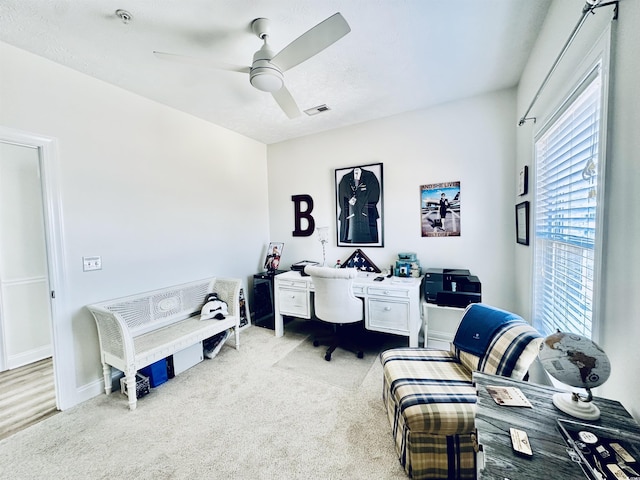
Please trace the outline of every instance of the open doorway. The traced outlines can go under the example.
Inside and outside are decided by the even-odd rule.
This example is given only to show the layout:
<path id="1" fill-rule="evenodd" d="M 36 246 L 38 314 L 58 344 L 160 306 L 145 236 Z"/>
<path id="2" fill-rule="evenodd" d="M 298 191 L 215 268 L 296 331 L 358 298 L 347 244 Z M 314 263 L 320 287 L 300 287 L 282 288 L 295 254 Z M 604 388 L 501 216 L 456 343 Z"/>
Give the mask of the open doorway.
<path id="1" fill-rule="evenodd" d="M 0 340 L 0 371 L 10 370 L 51 357 L 52 349 L 50 294 L 44 216 L 44 207 L 40 168 L 40 153 L 39 148 L 0 141 Z"/>
<path id="2" fill-rule="evenodd" d="M 48 385 L 53 391 L 56 409 L 60 409 L 60 368 L 57 356 L 56 326 L 57 310 L 56 303 L 62 294 L 61 245 L 61 224 L 54 170 L 55 144 L 53 139 L 0 127 L 0 376 L 4 379 L 24 371 L 33 370 L 30 366 L 47 364 L 47 374 L 52 377 Z"/>

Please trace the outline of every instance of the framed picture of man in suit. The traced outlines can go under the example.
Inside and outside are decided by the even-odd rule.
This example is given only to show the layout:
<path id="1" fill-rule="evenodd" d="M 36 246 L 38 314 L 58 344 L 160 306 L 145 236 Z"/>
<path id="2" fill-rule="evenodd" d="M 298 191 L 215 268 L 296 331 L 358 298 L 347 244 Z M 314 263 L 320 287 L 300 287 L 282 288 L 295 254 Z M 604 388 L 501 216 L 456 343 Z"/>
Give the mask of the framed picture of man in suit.
<path id="1" fill-rule="evenodd" d="M 383 163 L 372 164 L 338 169 L 335 170 L 336 215 L 337 246 L 353 246 L 384 247 L 383 227 L 384 223 L 383 204 Z"/>

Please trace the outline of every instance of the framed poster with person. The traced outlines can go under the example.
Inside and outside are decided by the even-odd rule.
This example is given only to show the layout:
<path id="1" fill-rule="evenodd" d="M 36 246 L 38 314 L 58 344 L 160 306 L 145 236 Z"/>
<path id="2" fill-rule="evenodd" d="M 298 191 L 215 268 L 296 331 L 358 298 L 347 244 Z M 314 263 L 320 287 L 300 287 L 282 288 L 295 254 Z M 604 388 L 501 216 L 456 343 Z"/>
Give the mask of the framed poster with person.
<path id="1" fill-rule="evenodd" d="M 422 237 L 440 237 L 461 236 L 461 181 L 452 181 L 423 185 L 420 188 L 421 216 L 421 231 Z"/>

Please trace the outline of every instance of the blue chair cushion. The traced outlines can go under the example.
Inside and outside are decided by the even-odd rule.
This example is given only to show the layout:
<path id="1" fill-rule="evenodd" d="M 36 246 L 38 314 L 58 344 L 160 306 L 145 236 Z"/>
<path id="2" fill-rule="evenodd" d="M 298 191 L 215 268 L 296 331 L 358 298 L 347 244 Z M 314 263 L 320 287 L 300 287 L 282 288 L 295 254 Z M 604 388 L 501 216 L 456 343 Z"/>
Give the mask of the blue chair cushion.
<path id="1" fill-rule="evenodd" d="M 484 356 L 497 331 L 504 326 L 504 324 L 516 320 L 523 321 L 521 317 L 513 313 L 509 312 L 488 305 L 476 303 L 469 306 L 463 317 L 455 335 L 453 343 L 457 349 L 467 352 L 480 357 Z"/>

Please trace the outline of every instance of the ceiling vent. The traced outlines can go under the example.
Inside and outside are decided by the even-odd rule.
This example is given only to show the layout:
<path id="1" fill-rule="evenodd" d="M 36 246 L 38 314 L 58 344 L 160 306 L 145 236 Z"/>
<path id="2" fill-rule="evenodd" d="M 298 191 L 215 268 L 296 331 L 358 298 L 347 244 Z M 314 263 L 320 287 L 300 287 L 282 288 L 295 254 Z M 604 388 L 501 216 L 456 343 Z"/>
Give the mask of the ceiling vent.
<path id="1" fill-rule="evenodd" d="M 116 9 L 115 15 L 121 19 L 124 24 L 127 24 L 131 22 L 133 17 L 132 18 L 132 14 L 127 11 L 122 9 L 118 9 L 117 11 Z"/>
<path id="2" fill-rule="evenodd" d="M 304 111 L 307 115 L 311 116 L 319 114 L 330 110 L 330 108 L 325 104 L 318 106 L 305 110 Z"/>

